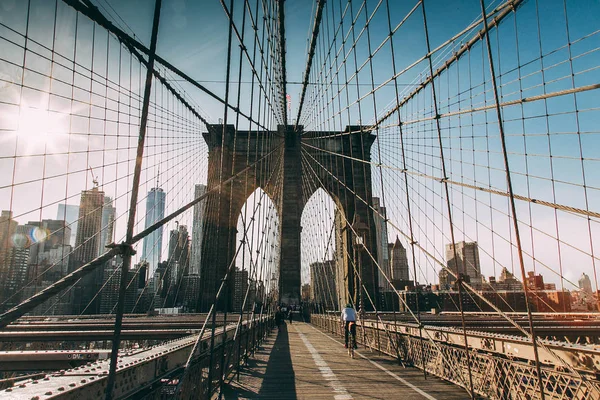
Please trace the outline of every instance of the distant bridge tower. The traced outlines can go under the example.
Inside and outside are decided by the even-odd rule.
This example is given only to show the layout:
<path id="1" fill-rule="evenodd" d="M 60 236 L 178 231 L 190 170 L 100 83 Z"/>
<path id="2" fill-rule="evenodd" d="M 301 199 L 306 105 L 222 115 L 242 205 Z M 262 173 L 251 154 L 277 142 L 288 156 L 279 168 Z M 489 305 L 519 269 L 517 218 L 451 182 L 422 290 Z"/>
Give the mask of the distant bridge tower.
<path id="1" fill-rule="evenodd" d="M 207 311 L 214 300 L 216 291 L 235 255 L 238 217 L 247 198 L 259 187 L 269 196 L 276 206 L 280 222 L 279 301 L 286 304 L 299 304 L 301 297 L 301 218 L 304 207 L 316 189 L 321 186 L 334 200 L 340 212 L 343 240 L 336 241 L 345 247 L 352 246 L 355 240 L 352 230 L 348 228 L 357 215 L 369 226 L 364 242 L 366 250 L 357 253 L 362 267 L 362 281 L 372 299 L 378 299 L 378 270 L 372 259 L 377 259 L 377 248 L 373 212 L 358 196 L 372 205 L 370 149 L 376 137 L 362 126 L 348 126 L 343 134 L 339 132 L 303 132 L 303 127 L 279 126 L 277 134 L 261 131 L 235 131 L 234 125 L 209 125 L 204 137 L 209 149 L 208 184 L 207 192 L 217 188 L 219 184 L 271 152 L 262 162 L 207 197 L 200 274 L 201 278 L 200 311 Z M 349 301 L 348 293 L 354 293 L 355 282 L 353 265 L 348 256 L 354 253 L 351 247 L 336 252 L 344 255 L 336 278 L 342 302 Z M 218 311 L 231 307 L 231 291 L 216 304 Z M 272 176 L 282 173 L 282 187 L 276 188 Z M 340 157 L 310 147 L 312 146 L 348 156 Z M 309 187 L 302 187 L 303 177 L 315 183 Z M 302 164 L 302 150 L 312 165 Z M 273 171 L 268 168 L 283 168 L 283 171 Z M 372 308 L 368 300 L 365 309 Z M 227 287 L 233 288 L 233 280 Z"/>

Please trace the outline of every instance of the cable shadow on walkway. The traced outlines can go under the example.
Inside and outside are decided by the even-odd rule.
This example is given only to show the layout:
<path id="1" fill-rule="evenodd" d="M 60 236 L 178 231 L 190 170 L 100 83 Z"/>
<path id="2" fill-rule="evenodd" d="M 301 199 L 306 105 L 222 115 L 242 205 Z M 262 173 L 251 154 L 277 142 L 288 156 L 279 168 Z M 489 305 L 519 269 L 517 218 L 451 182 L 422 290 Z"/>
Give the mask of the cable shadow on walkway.
<path id="1" fill-rule="evenodd" d="M 291 358 L 288 329 L 286 324 L 282 324 L 281 330 L 279 331 L 271 352 L 267 365 L 263 382 L 257 396 L 262 399 L 267 399 L 296 400 L 295 375 Z"/>
<path id="2" fill-rule="evenodd" d="M 283 323 L 281 331 L 276 331 L 277 336 L 269 336 L 256 354 L 248 360 L 248 364 L 242 371 L 242 378 L 241 382 L 230 381 L 225 387 L 223 394 L 224 400 L 250 399 L 297 400 L 294 369 L 292 365 L 287 326 Z"/>

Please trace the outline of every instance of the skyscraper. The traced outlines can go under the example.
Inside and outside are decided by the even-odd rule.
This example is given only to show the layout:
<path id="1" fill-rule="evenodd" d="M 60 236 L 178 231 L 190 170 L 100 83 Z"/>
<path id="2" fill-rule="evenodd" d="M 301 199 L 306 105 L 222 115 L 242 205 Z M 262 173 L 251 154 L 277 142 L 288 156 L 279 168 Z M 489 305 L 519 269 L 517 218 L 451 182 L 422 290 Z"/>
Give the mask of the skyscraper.
<path id="1" fill-rule="evenodd" d="M 70 226 L 67 226 L 64 220 L 42 220 L 41 222 L 35 221 L 29 221 L 26 226 L 29 227 L 27 234 L 31 240 L 29 257 L 30 259 L 29 264 L 36 264 L 40 262 L 39 258 L 42 253 L 46 252 L 55 247 L 60 246 L 68 246 L 70 242 L 71 234 Z"/>
<path id="2" fill-rule="evenodd" d="M 379 279 L 379 286 L 381 290 L 390 290 L 390 286 L 387 279 L 392 279 L 389 256 L 388 245 L 387 216 L 385 207 L 381 207 L 379 198 L 373 196 L 373 206 L 374 210 L 373 215 L 376 232 L 376 239 L 378 246 L 377 257 L 377 261 L 381 269 L 377 268 Z"/>
<path id="3" fill-rule="evenodd" d="M 581 290 L 589 294 L 593 293 L 592 292 L 592 288 L 591 281 L 588 275 L 584 273 L 583 273 L 581 277 L 578 282 L 580 290 Z"/>
<path id="4" fill-rule="evenodd" d="M 149 276 L 153 276 L 158 264 L 161 260 L 161 256 L 163 232 L 163 228 L 161 226 L 145 237 L 143 243 L 143 249 L 141 259 L 147 261 L 149 266 Z M 159 187 L 153 188 L 148 192 L 146 203 L 145 229 L 149 227 L 164 217 L 166 193 Z"/>
<path id="5" fill-rule="evenodd" d="M 75 246 L 76 241 L 77 229 L 79 213 L 79 205 L 58 204 L 58 208 L 56 220 L 64 221 L 66 225 L 70 228 L 70 239 L 68 245 Z"/>
<path id="6" fill-rule="evenodd" d="M 482 278 L 478 250 L 478 246 L 477 242 L 468 242 L 462 241 L 455 244 L 455 247 L 451 244 L 446 244 L 446 258 L 448 268 L 457 275 L 461 274 L 469 277 L 471 283 L 482 283 Z M 448 285 L 456 280 L 453 276 L 449 275 L 447 278 Z M 454 258 L 454 248 L 456 248 L 456 261 Z"/>
<path id="7" fill-rule="evenodd" d="M 12 257 L 11 252 L 13 245 L 12 239 L 18 224 L 18 222 L 12 219 L 12 211 L 6 210 L 2 210 L 0 217 L 0 276 L 5 277 L 9 272 Z M 0 284 L 0 304 L 8 298 L 8 292 L 6 286 L 7 283 L 4 279 Z"/>
<path id="8" fill-rule="evenodd" d="M 48 281 L 52 283 L 61 278 L 68 273 L 70 256 L 72 249 L 70 245 L 71 233 L 70 227 L 66 224 L 64 220 L 42 220 L 41 222 L 31 221 L 24 227 L 26 234 L 29 239 L 29 259 L 28 264 L 31 266 L 45 266 L 39 271 L 44 271 L 50 267 L 52 267 L 44 273 L 43 280 Z"/>
<path id="9" fill-rule="evenodd" d="M 0 249 L 6 249 L 11 248 L 12 244 L 11 240 L 17 226 L 18 222 L 12 219 L 12 211 L 2 210 L 0 217 Z"/>
<path id="10" fill-rule="evenodd" d="M 168 258 L 169 264 L 177 262 L 183 267 L 187 267 L 189 264 L 189 234 L 186 225 L 179 225 L 178 227 L 170 232 L 169 249 Z"/>
<path id="11" fill-rule="evenodd" d="M 189 265 L 189 236 L 186 225 L 179 225 L 177 229 L 171 230 L 169 237 L 169 250 L 167 262 L 167 269 L 163 278 L 163 293 L 165 293 L 163 307 L 174 307 L 181 285 L 183 276 L 187 273 Z"/>
<path id="12" fill-rule="evenodd" d="M 71 258 L 70 269 L 72 271 L 80 267 L 98 256 L 101 238 L 102 216 L 102 211 L 104 203 L 104 192 L 99 190 L 97 186 L 89 190 L 82 191 L 79 209 L 79 220 L 77 228 L 76 245 Z M 82 278 L 77 284 L 72 294 L 74 314 L 95 314 L 99 313 L 100 297 L 95 294 L 100 290 L 103 280 L 104 268 L 96 268 L 93 272 Z"/>
<path id="13" fill-rule="evenodd" d="M 395 242 L 388 245 L 390 255 L 391 273 L 391 279 L 402 284 L 410 280 L 409 272 L 409 268 L 406 249 L 405 249 L 397 236 Z M 398 289 L 404 289 L 402 288 L 395 288 Z"/>
<path id="14" fill-rule="evenodd" d="M 114 240 L 114 224 L 116 212 L 116 209 L 113 205 L 113 201 L 111 197 L 105 195 L 104 199 L 104 203 L 102 211 L 102 219 L 100 239 L 100 244 L 98 254 L 99 255 L 103 254 L 107 250 L 105 245 L 111 244 Z"/>
<path id="15" fill-rule="evenodd" d="M 4 311 L 19 303 L 21 297 L 17 291 L 24 285 L 27 274 L 27 270 L 29 255 L 29 248 L 31 242 L 27 233 L 30 228 L 26 225 L 18 225 L 12 218 L 12 213 L 7 211 L 2 211 L 2 223 L 0 226 L 4 232 L 1 238 L 3 247 L 0 256 L 0 271 L 1 275 L 0 294 L 0 311 Z"/>
<path id="16" fill-rule="evenodd" d="M 193 214 L 192 241 L 191 249 L 190 274 L 200 274 L 201 252 L 201 247 L 203 231 L 203 224 L 206 200 L 204 200 L 194 205 Z M 202 184 L 196 184 L 195 189 L 194 198 L 197 198 L 205 194 L 207 186 Z"/>
<path id="17" fill-rule="evenodd" d="M 79 209 L 79 214 L 75 247 L 74 253 L 72 258 L 74 263 L 73 270 L 97 257 L 100 244 L 101 237 L 100 233 L 102 225 L 102 212 L 104 201 L 104 192 L 95 187 L 93 189 L 82 191 Z"/>
<path id="18" fill-rule="evenodd" d="M 316 262 L 309 264 L 311 280 L 310 284 L 311 298 L 314 302 L 319 304 L 330 310 L 334 310 L 338 308 L 338 302 L 336 286 L 336 280 L 335 261 L 331 260 L 327 260 L 323 262 Z"/>
<path id="19" fill-rule="evenodd" d="M 248 289 L 249 277 L 248 270 L 241 270 L 236 268 L 234 272 L 234 287 L 232 299 L 233 301 L 232 308 L 235 312 L 241 310 Z M 249 304 L 248 299 L 246 305 L 246 309 L 248 309 Z"/>
<path id="20" fill-rule="evenodd" d="M 111 314 L 115 312 L 116 306 L 118 301 L 121 277 L 121 266 L 117 263 L 109 263 L 104 270 L 103 283 L 103 289 L 100 295 L 100 303 L 99 312 L 102 314 Z M 135 266 L 127 272 L 127 278 L 128 285 L 125 294 L 125 307 L 124 309 L 126 313 L 133 313 L 134 309 L 139 312 L 138 307 L 135 307 L 138 297 L 140 286 L 143 288 L 145 283 L 145 263 L 135 265 Z"/>

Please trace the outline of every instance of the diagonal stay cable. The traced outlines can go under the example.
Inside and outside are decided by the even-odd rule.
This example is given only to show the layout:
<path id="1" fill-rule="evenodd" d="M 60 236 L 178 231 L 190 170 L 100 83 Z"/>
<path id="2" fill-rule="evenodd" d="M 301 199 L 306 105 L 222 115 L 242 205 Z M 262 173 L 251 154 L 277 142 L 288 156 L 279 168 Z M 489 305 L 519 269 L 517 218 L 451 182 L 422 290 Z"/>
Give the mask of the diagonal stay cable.
<path id="1" fill-rule="evenodd" d="M 307 143 L 303 140 L 302 144 L 307 147 L 357 162 L 368 164 L 372 166 L 393 170 L 441 182 L 446 182 L 452 185 L 456 185 L 484 192 L 498 195 L 506 197 L 510 197 L 510 193 L 493 188 L 487 188 L 466 183 L 438 177 L 415 171 L 411 171 L 406 169 L 388 165 L 378 162 L 364 160 L 354 157 L 318 147 Z M 528 197 L 522 195 L 514 194 L 514 198 L 520 200 L 564 211 L 596 218 L 600 218 L 600 212 L 582 209 L 566 205 Z"/>
<path id="2" fill-rule="evenodd" d="M 69 286 L 82 277 L 87 275 L 103 264 L 114 256 L 122 254 L 118 247 L 113 247 L 98 257 L 78 268 L 66 276 L 22 302 L 18 305 L 0 315 L 0 330 L 9 324 Z M 222 186 L 227 184 L 261 163 L 268 157 L 278 151 L 281 146 L 281 144 L 253 163 L 217 185 L 211 190 L 200 196 L 166 217 L 158 221 L 131 238 L 131 245 L 136 243 L 158 228 L 164 225 L 202 201 L 215 192 Z"/>
<path id="3" fill-rule="evenodd" d="M 323 11 L 326 0 L 319 0 L 316 13 L 308 55 L 306 68 L 303 77 L 303 79 L 300 100 L 298 108 L 298 112 L 296 120 L 296 129 L 298 129 L 298 125 L 301 120 L 303 106 L 309 79 L 312 66 L 313 59 L 316 47 Z"/>
<path id="4" fill-rule="evenodd" d="M 463 282 L 463 286 L 493 309 L 496 313 L 504 318 L 524 335 L 527 339 L 532 340 L 530 332 L 525 329 L 512 318 L 493 303 L 482 295 L 477 290 L 467 283 Z M 565 367 L 579 377 L 590 387 L 591 383 L 561 357 L 549 348 L 546 345 L 541 339 L 536 338 L 537 344 L 551 355 Z M 373 208 L 367 201 L 357 194 L 350 188 L 333 175 L 330 171 L 321 164 L 309 153 L 305 151 L 304 153 L 311 157 L 313 161 L 317 164 L 337 181 L 341 185 L 359 200 L 368 206 L 374 212 L 383 218 L 379 211 Z M 443 262 L 417 242 L 415 246 L 419 248 L 422 252 L 445 271 L 452 275 L 457 279 L 459 277 Z M 407 234 L 390 220 L 387 222 L 408 240 L 410 240 L 410 235 Z M 373 256 L 367 251 L 376 265 L 377 263 Z M 395 291 L 397 290 L 392 285 Z M 411 315 L 414 315 L 411 310 Z"/>
<path id="5" fill-rule="evenodd" d="M 128 43 L 144 53 L 149 55 L 150 50 L 141 43 L 133 38 L 110 22 L 96 7 L 87 0 L 82 0 L 88 3 L 85 5 L 77 0 L 62 0 L 77 11 L 81 13 L 97 23 L 115 35 L 120 40 L 124 43 Z M 256 121 L 240 110 L 228 103 L 223 99 L 175 66 L 157 54 L 155 60 L 189 83 L 202 91 L 228 108 L 239 113 L 247 120 L 256 124 L 262 128 L 267 129 L 260 123 Z"/>
<path id="6" fill-rule="evenodd" d="M 242 240 L 237 247 L 231 261 L 226 270 L 225 276 L 221 279 L 221 283 L 215 295 L 214 301 L 213 301 L 200 331 L 197 336 L 196 341 L 191 351 L 183 368 L 183 373 L 180 378 L 178 388 L 185 384 L 185 380 L 188 375 L 190 368 L 195 360 L 196 355 L 198 351 L 201 340 L 203 338 L 209 319 L 216 314 L 215 306 L 224 292 L 225 286 L 229 277 L 234 269 L 237 256 L 244 245 Z M 246 224 L 243 235 L 247 238 L 247 232 L 251 225 L 252 224 Z M 258 209 L 258 205 L 254 210 Z"/>
<path id="7" fill-rule="evenodd" d="M 398 290 L 381 267 L 368 249 L 366 249 L 367 253 L 374 264 L 378 267 L 379 271 L 386 280 L 395 293 L 398 293 Z M 418 322 L 419 320 L 407 303 L 401 296 L 397 297 L 401 301 L 408 311 L 413 319 Z M 442 354 L 442 350 L 438 343 L 434 339 L 427 330 L 424 331 L 433 346 Z M 341 215 L 346 226 L 350 229 L 355 236 L 359 235 L 354 229 L 350 221 L 342 214 Z M 322 185 L 324 185 L 309 161 L 306 161 L 309 169 L 320 183 Z M 457 365 L 449 365 L 453 361 L 442 357 L 442 360 L 446 363 L 448 368 L 457 368 Z M 463 379 L 462 375 L 458 375 L 463 382 L 465 388 L 468 384 Z M 362 200 L 360 197 L 352 192 L 358 200 Z M 347 190 L 351 191 L 352 190 L 346 187 Z"/>

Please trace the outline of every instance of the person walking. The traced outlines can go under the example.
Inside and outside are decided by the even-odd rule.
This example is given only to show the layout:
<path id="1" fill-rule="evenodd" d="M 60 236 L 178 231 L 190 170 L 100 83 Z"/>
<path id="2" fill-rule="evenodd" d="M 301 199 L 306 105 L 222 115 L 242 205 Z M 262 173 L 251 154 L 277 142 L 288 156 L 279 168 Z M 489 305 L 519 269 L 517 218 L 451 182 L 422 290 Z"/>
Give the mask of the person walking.
<path id="1" fill-rule="evenodd" d="M 280 306 L 278 306 L 276 311 L 275 314 L 275 322 L 277 326 L 279 331 L 281 331 L 281 326 L 283 322 L 284 318 L 284 316 Z"/>
<path id="2" fill-rule="evenodd" d="M 288 313 L 288 319 L 290 324 L 292 324 L 293 318 L 293 312 L 291 308 L 290 309 Z"/>

